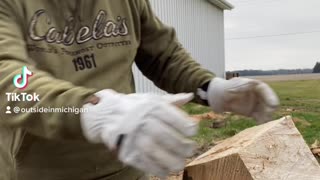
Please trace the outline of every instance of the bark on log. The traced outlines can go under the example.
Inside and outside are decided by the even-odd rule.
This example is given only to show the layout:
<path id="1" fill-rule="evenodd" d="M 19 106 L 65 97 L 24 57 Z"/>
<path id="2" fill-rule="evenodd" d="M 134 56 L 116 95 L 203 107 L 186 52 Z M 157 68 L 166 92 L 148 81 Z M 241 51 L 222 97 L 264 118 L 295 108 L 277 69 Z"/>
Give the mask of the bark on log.
<path id="1" fill-rule="evenodd" d="M 210 150 L 193 161 L 186 167 L 183 176 L 183 180 L 320 180 L 320 166 L 292 121 L 291 117 L 286 117 L 266 124 L 248 129 L 225 141 L 217 145 Z"/>

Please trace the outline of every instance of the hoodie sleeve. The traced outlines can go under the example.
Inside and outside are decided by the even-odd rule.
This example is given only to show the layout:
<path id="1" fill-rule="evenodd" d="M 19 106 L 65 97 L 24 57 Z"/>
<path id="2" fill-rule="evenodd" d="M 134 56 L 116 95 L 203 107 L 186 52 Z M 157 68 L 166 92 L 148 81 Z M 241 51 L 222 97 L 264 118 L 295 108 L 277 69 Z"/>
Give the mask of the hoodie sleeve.
<path id="1" fill-rule="evenodd" d="M 177 39 L 175 30 L 163 24 L 153 13 L 150 5 L 149 0 L 140 0 L 141 24 L 141 42 L 136 59 L 137 67 L 141 70 L 143 74 L 155 83 L 155 85 L 171 93 L 188 92 L 194 92 L 203 85 L 209 81 L 214 77 L 214 74 L 207 70 L 202 68 L 198 63 L 194 61 L 190 55 L 182 46 Z M 203 103 L 197 96 L 196 102 Z"/>
<path id="2" fill-rule="evenodd" d="M 93 94 L 96 90 L 76 86 L 69 82 L 57 79 L 48 73 L 35 68 L 33 60 L 28 57 L 26 46 L 22 30 L 22 26 L 19 25 L 19 21 L 8 4 L 11 4 L 6 1 L 1 1 L 0 4 L 0 100 L 0 125 L 12 128 L 23 128 L 33 134 L 47 138 L 76 139 L 78 138 L 83 139 L 80 123 L 80 115 L 72 113 L 13 113 L 14 107 L 25 108 L 29 108 L 29 112 L 31 112 L 30 108 L 59 108 L 63 107 L 68 108 L 81 108 L 84 103 L 85 99 Z M 22 73 L 22 66 L 27 66 L 29 70 L 34 73 L 29 79 L 28 86 L 23 90 L 16 88 L 13 84 L 13 80 L 14 76 Z M 34 94 L 39 94 L 40 101 L 36 102 L 9 101 L 6 93 L 15 93 L 19 94 L 23 93 Z M 11 108 L 12 114 L 6 114 L 7 108 Z"/>

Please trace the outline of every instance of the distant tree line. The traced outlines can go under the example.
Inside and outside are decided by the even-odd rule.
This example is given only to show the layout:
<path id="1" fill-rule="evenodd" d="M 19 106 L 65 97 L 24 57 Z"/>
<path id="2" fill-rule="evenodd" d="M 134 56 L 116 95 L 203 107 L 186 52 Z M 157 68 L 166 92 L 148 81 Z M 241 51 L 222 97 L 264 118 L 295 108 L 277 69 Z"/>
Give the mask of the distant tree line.
<path id="1" fill-rule="evenodd" d="M 272 75 L 279 75 L 296 74 L 306 74 L 313 73 L 313 69 L 280 69 L 276 70 L 248 70 L 230 71 L 226 72 L 229 73 L 239 73 L 240 76 L 255 76 Z M 320 62 L 319 64 L 319 71 L 320 69 Z"/>
<path id="2" fill-rule="evenodd" d="M 317 62 L 313 70 L 313 73 L 320 73 L 320 62 Z"/>

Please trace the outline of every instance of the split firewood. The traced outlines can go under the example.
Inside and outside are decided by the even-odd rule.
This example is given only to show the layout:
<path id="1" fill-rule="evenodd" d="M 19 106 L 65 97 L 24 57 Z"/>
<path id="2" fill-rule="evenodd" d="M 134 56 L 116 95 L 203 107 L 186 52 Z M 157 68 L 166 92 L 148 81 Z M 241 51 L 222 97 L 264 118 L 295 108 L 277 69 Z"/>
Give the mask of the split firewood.
<path id="1" fill-rule="evenodd" d="M 197 158 L 186 167 L 183 176 L 183 180 L 279 180 L 283 179 L 288 180 L 320 180 L 320 167 L 312 153 L 292 121 L 291 117 L 284 117 L 284 118 L 245 130 L 215 146 L 210 150 Z"/>

